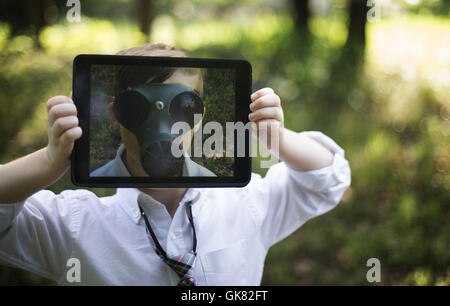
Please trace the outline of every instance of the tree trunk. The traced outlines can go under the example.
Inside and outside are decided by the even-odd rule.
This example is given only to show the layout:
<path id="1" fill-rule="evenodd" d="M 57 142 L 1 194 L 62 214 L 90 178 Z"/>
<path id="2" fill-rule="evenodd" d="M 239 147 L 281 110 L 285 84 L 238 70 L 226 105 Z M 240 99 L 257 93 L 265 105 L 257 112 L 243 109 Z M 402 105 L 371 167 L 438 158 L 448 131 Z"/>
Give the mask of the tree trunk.
<path id="1" fill-rule="evenodd" d="M 138 0 L 138 18 L 141 32 L 145 34 L 148 41 L 151 25 L 153 17 L 153 4 L 151 0 Z"/>
<path id="2" fill-rule="evenodd" d="M 305 34 L 309 32 L 308 27 L 308 23 L 310 15 L 310 13 L 308 5 L 308 0 L 292 0 L 293 2 L 293 10 L 295 22 L 295 26 L 298 32 L 301 33 Z"/>
<path id="3" fill-rule="evenodd" d="M 323 102 L 331 109 L 336 110 L 347 103 L 348 95 L 357 83 L 361 74 L 361 67 L 363 66 L 364 60 L 366 38 L 365 31 L 368 8 L 365 1 L 361 0 L 348 0 L 348 7 L 349 20 L 348 29 L 348 37 L 346 42 L 342 49 L 338 60 L 332 65 L 329 78 L 327 84 L 319 94 L 318 100 Z"/>
<path id="4" fill-rule="evenodd" d="M 40 48 L 39 35 L 41 31 L 47 24 L 46 15 L 46 11 L 49 5 L 49 0 L 31 0 L 28 5 L 29 19 L 30 23 L 33 27 L 33 31 L 35 36 L 35 42 L 36 46 Z"/>
<path id="5" fill-rule="evenodd" d="M 36 35 L 47 25 L 46 12 L 47 8 L 51 5 L 54 0 L 18 0 L 14 1 L 5 1 L 0 2 L 0 20 L 7 23 L 11 26 L 11 32 L 12 36 L 25 34 L 32 30 Z"/>
<path id="6" fill-rule="evenodd" d="M 367 17 L 368 8 L 365 1 L 361 0 L 350 0 L 349 9 L 349 18 L 350 20 L 348 28 L 348 38 L 345 46 L 357 44 L 360 47 L 364 48 L 366 40 L 365 29 Z"/>

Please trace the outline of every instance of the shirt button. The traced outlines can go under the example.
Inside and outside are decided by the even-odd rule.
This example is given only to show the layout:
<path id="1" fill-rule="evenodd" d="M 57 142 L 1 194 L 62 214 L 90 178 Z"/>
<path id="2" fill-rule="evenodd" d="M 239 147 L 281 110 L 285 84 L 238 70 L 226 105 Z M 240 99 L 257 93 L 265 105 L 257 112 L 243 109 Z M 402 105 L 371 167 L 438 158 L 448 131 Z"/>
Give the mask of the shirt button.
<path id="1" fill-rule="evenodd" d="M 171 234 L 170 232 L 170 237 L 173 241 L 174 240 L 177 238 L 176 234 L 172 232 Z"/>
<path id="2" fill-rule="evenodd" d="M 134 216 L 136 219 L 139 215 L 139 212 L 137 211 L 134 212 Z"/>
<path id="3" fill-rule="evenodd" d="M 338 176 L 338 180 L 342 183 L 346 181 L 347 177 L 347 176 L 343 174 L 339 174 Z"/>

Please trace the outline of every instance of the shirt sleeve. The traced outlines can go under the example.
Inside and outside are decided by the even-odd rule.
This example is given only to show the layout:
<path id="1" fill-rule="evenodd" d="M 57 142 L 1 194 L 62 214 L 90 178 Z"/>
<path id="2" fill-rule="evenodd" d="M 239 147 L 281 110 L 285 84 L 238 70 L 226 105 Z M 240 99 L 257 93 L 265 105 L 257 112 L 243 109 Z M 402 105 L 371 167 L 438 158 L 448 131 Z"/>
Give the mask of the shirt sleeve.
<path id="1" fill-rule="evenodd" d="M 344 155 L 344 150 L 331 139 L 320 132 L 303 132 L 302 134 L 314 139 L 334 153 L 333 165 L 310 171 L 298 171 L 288 167 L 283 161 L 270 167 L 265 177 L 261 178 L 258 174 L 252 174 L 252 179 L 247 188 L 248 201 L 260 226 L 261 239 L 264 246 L 268 248 L 291 234 L 308 220 L 329 211 L 338 204 L 345 190 L 350 186 L 351 176 L 349 164 Z"/>
<path id="2" fill-rule="evenodd" d="M 50 279 L 58 280 L 65 270 L 67 260 L 70 256 L 72 251 L 72 234 L 70 229 L 73 215 L 69 201 L 69 191 L 58 195 L 43 189 L 22 202 L 6 204 L 0 204 L 0 263 L 24 269 Z"/>

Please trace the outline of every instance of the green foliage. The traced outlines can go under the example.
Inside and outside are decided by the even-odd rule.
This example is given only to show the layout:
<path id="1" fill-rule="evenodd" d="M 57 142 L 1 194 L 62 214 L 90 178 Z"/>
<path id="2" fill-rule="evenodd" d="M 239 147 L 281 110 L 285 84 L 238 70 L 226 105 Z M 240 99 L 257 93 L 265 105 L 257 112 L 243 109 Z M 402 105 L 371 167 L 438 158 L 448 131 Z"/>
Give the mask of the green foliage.
<path id="1" fill-rule="evenodd" d="M 90 172 L 104 165 L 115 157 L 117 150 L 122 142 L 119 129 L 113 126 L 107 107 L 113 100 L 114 71 L 114 66 L 97 66 L 93 65 L 91 73 L 91 86 L 92 90 L 91 97 L 90 136 Z"/>
<path id="2" fill-rule="evenodd" d="M 207 73 L 204 82 L 204 95 L 203 99 L 206 109 L 202 125 L 205 126 L 208 122 L 213 121 L 218 122 L 222 127 L 223 136 L 225 137 L 226 127 L 226 122 L 234 122 L 235 114 L 235 98 L 234 94 L 235 82 L 235 77 L 232 70 L 220 69 L 212 69 L 207 69 Z M 210 170 L 218 176 L 232 176 L 234 159 L 229 157 L 206 157 L 203 153 L 203 157 L 194 157 L 191 159 Z M 212 134 L 202 134 L 203 143 Z M 226 146 L 224 137 L 223 139 L 223 151 L 222 156 L 225 156 Z M 218 132 L 213 130 L 213 133 Z"/>
<path id="3" fill-rule="evenodd" d="M 14 153 L 13 149 L 17 143 L 25 141 L 26 135 L 22 134 L 20 138 L 12 139 L 27 123 L 39 104 L 45 102 L 50 96 L 59 93 L 68 93 L 70 86 L 65 80 L 70 80 L 70 62 L 63 59 L 57 58 L 52 59 L 43 52 L 34 50 L 33 46 L 32 39 L 26 36 L 17 36 L 13 38 L 9 38 L 9 30 L 8 26 L 4 24 L 0 24 L 0 128 L 2 132 L 0 135 L 0 147 L 2 152 L 1 157 L 7 152 Z M 5 160 L 0 159 L 0 162 L 5 162 Z"/>
<path id="4" fill-rule="evenodd" d="M 434 17 L 404 16 L 366 25 L 367 41 L 363 66 L 358 66 L 356 59 L 340 57 L 346 37 L 346 15 L 337 9 L 327 16 L 312 19 L 310 23 L 312 38 L 301 37 L 295 30 L 290 15 L 283 12 L 277 14 L 261 5 L 242 18 L 225 14 L 220 18 L 180 19 L 164 11 L 155 19 L 151 39 L 176 44 L 191 51 L 192 56 L 239 58 L 244 57 L 253 64 L 254 90 L 270 85 L 280 95 L 285 116 L 285 126 L 296 131 L 319 130 L 330 136 L 344 148 L 352 169 L 352 185 L 337 208 L 323 216 L 309 221 L 298 231 L 272 248 L 267 257 L 263 282 L 267 285 L 329 284 L 366 285 L 367 259 L 375 257 L 381 260 L 382 284 L 448 285 L 450 268 L 449 234 L 450 172 L 450 135 L 449 22 L 448 16 Z M 43 50 L 35 50 L 29 36 L 10 38 L 7 25 L 0 25 L 0 162 L 5 162 L 46 145 L 45 108 L 41 106 L 48 97 L 70 91 L 71 60 L 75 54 L 89 52 L 110 53 L 141 43 L 144 39 L 134 26 L 93 19 L 81 25 L 58 24 L 45 29 L 41 37 Z M 233 97 L 218 97 L 212 89 L 220 83 L 225 87 L 227 75 L 214 74 L 206 76 L 205 91 L 208 95 L 205 122 L 217 116 L 224 121 L 232 111 L 230 101 Z M 32 275 L 1 268 L 0 283 L 42 284 L 47 282 Z M 93 139 L 98 144 L 112 131 L 106 117 L 101 117 L 97 123 L 99 133 Z M 57 191 L 74 188 L 67 175 L 49 189 Z M 98 196 L 112 194 L 115 190 L 95 189 Z M 267 169 L 259 169 L 257 157 L 253 162 L 254 170 L 263 175 Z M 106 152 L 96 152 L 96 159 L 110 159 Z M 205 167 L 214 168 L 214 160 L 203 160 Z M 67 31 L 75 35 L 76 40 L 63 34 Z M 166 0 L 164 8 L 171 7 Z"/>

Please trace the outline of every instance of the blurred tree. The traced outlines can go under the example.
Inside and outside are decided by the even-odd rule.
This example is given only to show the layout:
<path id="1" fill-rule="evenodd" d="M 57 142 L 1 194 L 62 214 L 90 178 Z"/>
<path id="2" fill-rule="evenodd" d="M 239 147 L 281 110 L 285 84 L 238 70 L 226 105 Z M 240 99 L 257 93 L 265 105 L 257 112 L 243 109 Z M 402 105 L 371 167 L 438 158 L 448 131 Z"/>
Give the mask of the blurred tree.
<path id="1" fill-rule="evenodd" d="M 298 32 L 304 34 L 309 34 L 308 22 L 310 17 L 309 2 L 308 0 L 293 0 L 293 9 L 294 7 L 293 13 L 295 22 L 295 26 Z"/>
<path id="2" fill-rule="evenodd" d="M 311 14 L 309 8 L 309 0 L 292 0 L 293 8 L 292 13 L 295 27 L 296 39 L 295 39 L 289 43 L 292 43 L 294 48 L 298 50 L 297 57 L 304 59 L 309 55 L 312 40 L 312 36 L 308 24 Z M 280 52 L 277 52 L 276 56 L 280 56 Z M 284 50 L 278 50 L 282 52 Z"/>
<path id="3" fill-rule="evenodd" d="M 270 60 L 267 61 L 266 67 L 266 71 L 270 71 L 272 73 L 283 73 L 283 66 L 294 59 L 301 59 L 306 62 L 311 50 L 312 34 L 308 26 L 311 14 L 309 8 L 309 0 L 290 0 L 288 3 L 289 11 L 294 22 L 293 33 L 295 35 L 291 35 L 291 31 L 285 31 L 276 37 L 276 46 L 273 53 L 270 56 Z M 291 50 L 296 50 L 296 53 L 291 53 Z"/>
<path id="4" fill-rule="evenodd" d="M 339 55 L 331 66 L 328 80 L 323 89 L 318 91 L 318 97 L 317 101 L 321 101 L 331 108 L 335 110 L 346 104 L 350 92 L 359 75 L 360 70 L 363 65 L 366 40 L 366 24 L 368 8 L 365 1 L 359 0 L 349 0 L 347 4 L 348 18 L 347 35 L 347 39 Z M 333 111 L 328 113 L 332 115 Z"/>
<path id="5" fill-rule="evenodd" d="M 47 8 L 49 4 L 48 0 L 32 0 L 31 2 L 30 0 L 30 5 L 28 6 L 28 10 L 31 23 L 34 25 L 35 38 L 35 42 L 36 42 L 38 46 L 40 46 L 38 37 L 40 32 L 47 24 L 47 22 L 45 14 Z"/>
<path id="6" fill-rule="evenodd" d="M 150 26 L 153 33 L 159 32 L 158 41 L 171 42 L 190 51 L 192 56 L 207 57 L 244 57 L 252 63 L 255 89 L 271 85 L 282 98 L 286 126 L 295 130 L 319 130 L 330 136 L 345 149 L 352 168 L 352 185 L 337 208 L 324 216 L 308 222 L 295 234 L 271 248 L 266 261 L 263 285 L 367 285 L 365 260 L 374 256 L 382 261 L 382 285 L 410 284 L 417 285 L 450 284 L 450 225 L 448 221 L 450 213 L 450 165 L 448 85 L 450 0 L 388 1 L 400 5 L 403 11 L 377 23 L 366 23 L 367 1 L 335 0 L 309 0 L 308 22 L 296 21 L 297 11 L 292 0 L 288 11 L 277 0 L 232 2 L 219 0 L 171 1 L 151 1 L 155 15 L 160 14 L 162 18 Z M 109 53 L 142 43 L 139 16 L 140 0 L 110 0 L 82 1 L 83 20 L 81 24 L 70 24 L 65 21 L 66 1 L 44 0 L 53 4 L 45 10 L 46 21 L 49 25 L 41 34 L 42 50 L 34 48 L 28 10 L 31 1 L 0 1 L 0 80 L 0 164 L 39 149 L 46 144 L 46 107 L 36 108 L 52 95 L 69 92 L 73 57 L 78 52 Z M 27 272 L 0 266 L 0 285 L 55 284 Z M 68 174 L 48 189 L 56 193 L 74 188 Z M 114 194 L 114 189 L 94 189 L 98 197 Z M 312 39 L 305 41 L 298 32 L 306 27 Z M 30 26 L 15 27 L 12 34 L 12 23 L 29 22 Z M 266 170 L 258 168 L 258 162 L 253 162 L 254 170 L 263 176 Z M 313 4 L 329 6 L 321 14 Z M 302 47 L 309 51 L 302 58 Z"/>
<path id="7" fill-rule="evenodd" d="M 0 1 L 0 21 L 8 23 L 11 28 L 11 35 L 13 36 L 25 34 L 33 34 L 36 46 L 40 47 L 39 39 L 38 38 L 41 31 L 45 26 L 49 25 L 54 18 L 58 11 L 65 7 L 65 1 L 47 0 L 19 0 L 15 1 Z"/>
<path id="8" fill-rule="evenodd" d="M 357 0 L 350 0 L 349 7 L 348 5 L 349 14 L 348 37 L 344 47 L 343 56 L 348 56 L 358 61 L 362 60 L 364 53 L 366 38 L 365 31 L 367 16 L 368 8 L 365 1 Z"/>
<path id="9" fill-rule="evenodd" d="M 155 14 L 154 15 L 154 10 L 153 1 L 151 0 L 137 0 L 137 10 L 140 29 L 146 36 L 147 42 L 149 38 L 151 24 Z"/>

